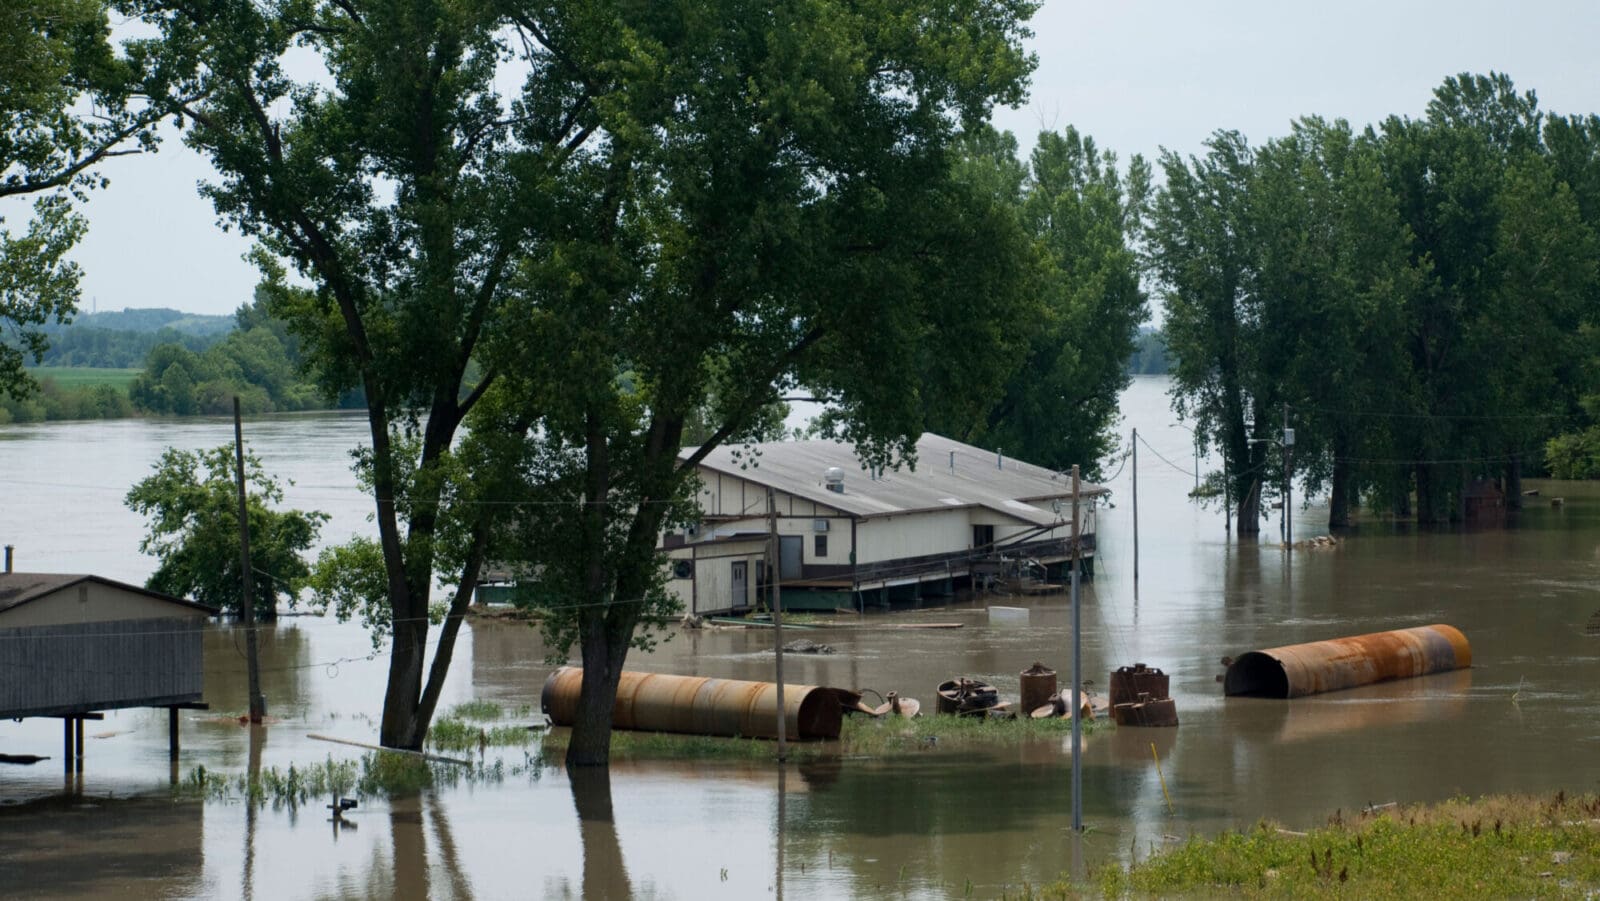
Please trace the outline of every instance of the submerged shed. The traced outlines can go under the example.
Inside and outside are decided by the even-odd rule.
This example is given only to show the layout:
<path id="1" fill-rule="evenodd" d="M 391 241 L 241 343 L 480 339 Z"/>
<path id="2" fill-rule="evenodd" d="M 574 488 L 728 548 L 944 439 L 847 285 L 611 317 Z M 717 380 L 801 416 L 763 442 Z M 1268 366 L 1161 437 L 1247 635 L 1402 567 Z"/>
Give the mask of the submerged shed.
<path id="1" fill-rule="evenodd" d="M 133 707 L 180 707 L 200 704 L 203 694 L 202 631 L 214 608 L 95 575 L 0 572 L 0 697 L 0 718 L 47 716 L 77 717 L 96 711 Z"/>

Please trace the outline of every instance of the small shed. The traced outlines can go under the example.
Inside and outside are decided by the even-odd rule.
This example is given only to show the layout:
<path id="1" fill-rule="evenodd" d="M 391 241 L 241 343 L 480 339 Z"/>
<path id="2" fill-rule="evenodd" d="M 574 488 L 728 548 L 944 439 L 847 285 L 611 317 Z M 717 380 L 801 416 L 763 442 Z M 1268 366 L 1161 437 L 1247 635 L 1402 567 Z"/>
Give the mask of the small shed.
<path id="1" fill-rule="evenodd" d="M 203 696 L 202 631 L 214 608 L 95 575 L 0 572 L 0 717 L 79 717 L 92 712 L 118 708 L 198 706 Z"/>

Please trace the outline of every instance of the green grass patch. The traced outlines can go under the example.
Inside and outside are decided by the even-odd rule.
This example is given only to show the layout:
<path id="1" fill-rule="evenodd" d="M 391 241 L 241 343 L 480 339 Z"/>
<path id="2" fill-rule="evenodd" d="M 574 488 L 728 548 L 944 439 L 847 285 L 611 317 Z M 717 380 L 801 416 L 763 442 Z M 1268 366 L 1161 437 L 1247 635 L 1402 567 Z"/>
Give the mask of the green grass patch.
<path id="1" fill-rule="evenodd" d="M 1549 798 L 1495 797 L 1402 808 L 1347 818 L 1340 812 L 1325 827 L 1304 833 L 1290 832 L 1265 821 L 1250 830 L 1207 839 L 1197 838 L 1127 867 L 1111 865 L 1102 870 L 1096 887 L 1060 882 L 1029 893 L 1040 899 L 1073 898 L 1096 891 L 1106 897 L 1301 897 L 1420 898 L 1587 897 L 1600 890 L 1600 798 L 1592 795 L 1570 799 L 1560 794 Z"/>
<path id="2" fill-rule="evenodd" d="M 135 368 L 130 369 L 51 366 L 31 367 L 27 370 L 30 376 L 39 381 L 50 379 L 63 388 L 93 387 L 99 385 L 109 385 L 124 392 L 143 370 Z"/>
<path id="3" fill-rule="evenodd" d="M 496 702 L 478 699 L 456 705 L 447 712 L 446 717 L 452 719 L 479 721 L 493 721 L 501 719 L 504 715 L 504 708 Z"/>
<path id="4" fill-rule="evenodd" d="M 524 726 L 513 725 L 499 726 L 487 726 L 480 723 L 446 717 L 434 722 L 429 730 L 426 743 L 431 748 L 449 751 L 466 751 L 491 747 L 525 746 L 531 741 L 532 733 Z"/>

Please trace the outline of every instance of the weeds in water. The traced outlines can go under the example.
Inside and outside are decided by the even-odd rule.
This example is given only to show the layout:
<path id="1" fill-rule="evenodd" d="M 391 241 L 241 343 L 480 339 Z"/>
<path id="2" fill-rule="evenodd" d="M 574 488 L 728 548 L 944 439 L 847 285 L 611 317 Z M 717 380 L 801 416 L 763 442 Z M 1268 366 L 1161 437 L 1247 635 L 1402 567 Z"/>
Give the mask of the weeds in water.
<path id="1" fill-rule="evenodd" d="M 453 718 L 437 720 L 430 728 L 427 737 L 427 745 L 440 750 L 463 751 L 491 747 L 526 746 L 531 740 L 531 733 L 523 726 L 503 726 L 487 727 Z"/>
<path id="2" fill-rule="evenodd" d="M 479 699 L 458 704 L 451 708 L 445 716 L 450 719 L 481 721 L 493 721 L 501 719 L 504 714 L 504 709 L 498 703 Z"/>
<path id="3" fill-rule="evenodd" d="M 1058 740 L 1071 734 L 1070 719 L 993 719 L 936 715 L 907 719 L 898 717 L 879 719 L 857 716 L 845 717 L 839 741 L 792 741 L 787 748 L 791 762 L 834 757 L 890 757 L 953 750 L 969 751 L 995 747 L 1013 747 L 1030 742 Z M 776 743 L 770 740 L 616 730 L 611 736 L 612 759 L 687 759 L 772 760 L 776 754 Z M 545 736 L 540 747 L 547 759 L 565 753 L 571 730 L 557 729 Z M 1083 722 L 1085 735 L 1106 726 Z M 475 731 L 471 746 L 476 746 Z"/>
<path id="4" fill-rule="evenodd" d="M 303 766 L 291 764 L 287 769 L 263 768 L 253 780 L 246 772 L 228 776 L 197 766 L 176 789 L 180 795 L 214 801 L 242 799 L 252 804 L 270 804 L 275 810 L 324 803 L 333 795 L 369 799 L 414 795 L 430 788 L 499 784 L 509 777 L 526 776 L 537 781 L 546 765 L 537 755 L 524 755 L 523 762 L 509 766 L 501 759 L 482 765 L 465 765 L 428 760 L 414 755 L 385 752 L 371 752 L 357 759 L 334 760 L 331 756 L 322 762 Z"/>

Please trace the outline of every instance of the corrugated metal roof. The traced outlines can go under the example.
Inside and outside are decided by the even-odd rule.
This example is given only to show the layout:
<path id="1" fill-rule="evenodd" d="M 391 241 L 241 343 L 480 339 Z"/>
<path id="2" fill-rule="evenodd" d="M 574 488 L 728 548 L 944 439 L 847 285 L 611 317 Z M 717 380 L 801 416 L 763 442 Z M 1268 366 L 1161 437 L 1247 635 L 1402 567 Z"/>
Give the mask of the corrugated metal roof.
<path id="1" fill-rule="evenodd" d="M 1041 526 L 1059 521 L 1052 513 L 1027 503 L 1071 498 L 1071 477 L 1042 467 L 1006 457 L 998 468 L 995 453 L 927 432 L 918 439 L 916 468 L 905 467 L 871 478 L 851 445 L 831 440 L 772 442 L 750 446 L 726 445 L 711 451 L 700 465 L 864 517 L 885 516 L 923 510 L 975 506 L 987 508 Z M 844 493 L 835 493 L 826 489 L 823 475 L 830 466 L 845 470 Z M 1087 500 L 1110 493 L 1107 487 L 1081 481 L 1079 494 Z"/>
<path id="2" fill-rule="evenodd" d="M 218 612 L 215 608 L 134 585 L 90 574 L 11 573 L 0 573 L 0 611 L 5 611 L 85 581 L 95 582 L 182 606 L 186 608 L 202 610 L 214 615 Z"/>

